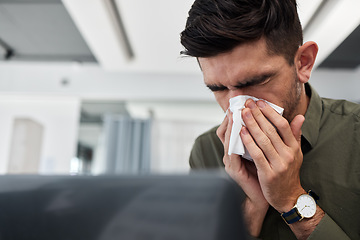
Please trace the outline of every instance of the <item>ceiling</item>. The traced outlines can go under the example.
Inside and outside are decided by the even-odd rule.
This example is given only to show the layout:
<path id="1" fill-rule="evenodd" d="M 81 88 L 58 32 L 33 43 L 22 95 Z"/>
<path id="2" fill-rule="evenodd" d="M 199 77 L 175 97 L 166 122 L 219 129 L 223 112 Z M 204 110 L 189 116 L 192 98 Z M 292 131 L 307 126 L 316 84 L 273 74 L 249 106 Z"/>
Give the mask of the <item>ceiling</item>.
<path id="1" fill-rule="evenodd" d="M 15 0 L 8 1 L 0 0 L 0 40 L 8 52 L 2 55 L 2 59 L 15 61 L 19 60 L 26 61 L 67 61 L 90 62 L 96 62 L 95 58 L 88 47 L 61 1 L 57 0 L 29 0 L 25 1 Z"/>
<path id="2" fill-rule="evenodd" d="M 96 0 L 0 0 L 0 56 L 1 61 L 38 61 L 96 63 L 106 70 L 117 71 L 134 71 L 170 73 L 193 73 L 199 71 L 194 60 L 189 58 L 178 56 L 182 48 L 179 42 L 179 34 L 184 27 L 187 14 L 193 0 Z M 303 27 L 305 40 L 315 40 L 320 46 L 319 60 L 318 64 L 320 68 L 357 68 L 360 63 L 360 48 L 358 43 L 360 39 L 360 15 L 350 9 L 360 9 L 359 1 L 345 0 L 299 0 L 299 12 Z M 336 24 L 331 23 L 336 20 Z"/>
<path id="3" fill-rule="evenodd" d="M 359 67 L 360 63 L 360 25 L 332 52 L 320 65 L 319 68 L 332 68 L 351 69 L 355 69 Z"/>

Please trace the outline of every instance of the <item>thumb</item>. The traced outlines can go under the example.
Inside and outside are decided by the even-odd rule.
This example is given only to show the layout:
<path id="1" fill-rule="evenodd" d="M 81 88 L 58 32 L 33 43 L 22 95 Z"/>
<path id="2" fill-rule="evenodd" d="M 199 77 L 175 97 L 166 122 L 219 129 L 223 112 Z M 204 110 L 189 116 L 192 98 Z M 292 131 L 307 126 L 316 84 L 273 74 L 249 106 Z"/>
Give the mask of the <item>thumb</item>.
<path id="1" fill-rule="evenodd" d="M 290 127 L 295 138 L 300 145 L 301 141 L 301 137 L 302 131 L 301 133 L 301 128 L 305 120 L 305 117 L 302 115 L 298 115 L 297 114 L 290 124 Z"/>

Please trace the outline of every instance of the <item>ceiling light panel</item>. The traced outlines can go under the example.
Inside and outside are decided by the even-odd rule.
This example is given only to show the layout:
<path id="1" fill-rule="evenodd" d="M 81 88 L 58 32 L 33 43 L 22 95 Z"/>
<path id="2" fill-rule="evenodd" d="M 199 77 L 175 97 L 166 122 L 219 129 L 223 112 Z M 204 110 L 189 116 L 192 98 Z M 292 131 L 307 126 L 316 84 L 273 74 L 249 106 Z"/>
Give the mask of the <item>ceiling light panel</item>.
<path id="1" fill-rule="evenodd" d="M 301 23 L 303 28 L 307 28 L 306 27 L 313 16 L 320 6 L 324 1 L 325 0 L 298 0 L 297 2 L 298 8 L 298 12 Z"/>
<path id="2" fill-rule="evenodd" d="M 109 5 L 107 1 L 101 0 L 64 0 L 62 1 L 76 25 L 87 43 L 92 52 L 100 64 L 104 69 L 113 70 L 127 64 L 132 59 L 122 37 L 118 27 L 114 22 L 113 12 L 109 11 Z"/>
<path id="3" fill-rule="evenodd" d="M 198 66 L 195 59 L 185 59 L 180 56 L 180 52 L 183 48 L 180 43 L 180 32 L 184 29 L 188 12 L 194 0 L 168 1 L 170 0 L 115 0 L 119 14 L 122 18 L 125 29 L 130 42 L 133 48 L 135 57 L 133 61 L 127 65 L 127 70 L 159 72 L 182 72 L 187 71 L 198 72 Z"/>
<path id="4" fill-rule="evenodd" d="M 322 6 L 322 7 L 313 18 L 310 25 L 305 28 L 304 35 L 304 41 L 315 41 L 319 46 L 319 51 L 315 65 L 316 67 L 335 50 L 353 31 L 360 23 L 360 14 L 357 12 L 360 8 L 360 1 L 348 0 L 327 0 Z"/>

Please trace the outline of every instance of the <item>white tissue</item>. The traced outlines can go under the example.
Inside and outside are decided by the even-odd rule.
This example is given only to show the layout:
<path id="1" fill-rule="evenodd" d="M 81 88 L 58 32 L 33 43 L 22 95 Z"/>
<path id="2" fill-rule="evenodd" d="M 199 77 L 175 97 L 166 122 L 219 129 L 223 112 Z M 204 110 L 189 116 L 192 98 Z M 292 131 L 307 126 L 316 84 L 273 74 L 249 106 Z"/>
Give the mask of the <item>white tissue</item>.
<path id="1" fill-rule="evenodd" d="M 243 121 L 241 114 L 242 109 L 244 109 L 246 100 L 250 98 L 256 102 L 263 99 L 258 99 L 254 97 L 245 95 L 239 95 L 229 100 L 230 105 L 229 109 L 233 114 L 233 122 L 230 139 L 228 153 L 229 155 L 234 154 L 238 154 L 244 158 L 253 161 L 250 155 L 242 142 L 240 135 L 240 130 L 245 124 Z M 276 105 L 265 100 L 263 100 L 279 113 L 282 116 L 284 109 Z"/>

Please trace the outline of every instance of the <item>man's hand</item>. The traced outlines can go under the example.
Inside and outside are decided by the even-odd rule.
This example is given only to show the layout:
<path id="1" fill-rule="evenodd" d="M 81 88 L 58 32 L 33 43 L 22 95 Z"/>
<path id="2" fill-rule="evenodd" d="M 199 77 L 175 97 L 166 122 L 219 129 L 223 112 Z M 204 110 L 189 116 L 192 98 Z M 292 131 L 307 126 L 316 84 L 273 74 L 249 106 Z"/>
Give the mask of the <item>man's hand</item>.
<path id="1" fill-rule="evenodd" d="M 280 213 L 289 211 L 294 205 L 298 196 L 306 192 L 300 184 L 300 169 L 303 159 L 301 148 L 301 127 L 305 119 L 302 115 L 297 115 L 289 125 L 287 120 L 281 116 L 267 104 L 261 100 L 256 103 L 249 99 L 246 103 L 246 108 L 242 112 L 243 119 L 246 125 L 242 130 L 240 134 L 243 142 L 253 159 L 257 169 L 260 186 L 266 200 L 272 206 Z M 298 239 L 307 239 L 322 219 L 325 213 L 318 205 L 316 213 L 311 219 L 305 219 L 290 225 L 291 229 Z"/>
<path id="2" fill-rule="evenodd" d="M 233 154 L 231 156 L 227 155 L 232 123 L 232 117 L 231 113 L 226 117 L 224 121 L 218 129 L 217 134 L 221 140 L 224 146 L 225 154 L 223 160 L 227 172 L 242 188 L 247 196 L 247 198 L 244 203 L 244 218 L 248 225 L 249 231 L 251 235 L 256 236 L 260 234 L 261 229 L 269 204 L 276 209 L 279 213 L 291 210 L 299 196 L 305 192 L 300 183 L 300 170 L 303 159 L 301 148 L 301 127 L 305 119 L 303 115 L 297 115 L 290 123 L 267 104 L 261 100 L 256 103 L 252 100 L 248 100 L 245 105 L 246 107 L 242 112 L 242 118 L 246 125 L 241 131 L 240 135 L 245 146 L 253 159 L 254 163 L 244 159 L 237 155 Z M 305 219 L 301 221 L 290 225 L 290 227 L 298 239 L 307 239 L 324 216 L 324 212 L 318 205 L 316 213 L 311 219 Z"/>
<path id="3" fill-rule="evenodd" d="M 244 217 L 251 235 L 257 237 L 260 233 L 263 221 L 269 206 L 263 194 L 258 180 L 257 171 L 254 163 L 242 158 L 239 155 L 233 154 L 229 157 L 228 152 L 230 136 L 232 125 L 232 115 L 230 112 L 228 117 L 227 115 L 217 131 L 217 134 L 224 146 L 224 155 L 223 160 L 226 172 L 238 183 L 248 197 L 243 203 Z"/>
<path id="4" fill-rule="evenodd" d="M 260 100 L 256 103 L 252 100 L 248 100 L 242 112 L 242 116 L 246 126 L 242 128 L 240 135 L 245 146 L 252 157 L 256 166 L 260 186 L 263 194 L 268 203 L 280 212 L 288 212 L 294 205 L 298 196 L 305 192 L 300 183 L 300 168 L 302 164 L 303 157 L 300 144 L 301 136 L 301 127 L 304 121 L 304 117 L 300 114 L 294 118 L 290 125 L 287 120 L 280 115 L 266 103 Z"/>

